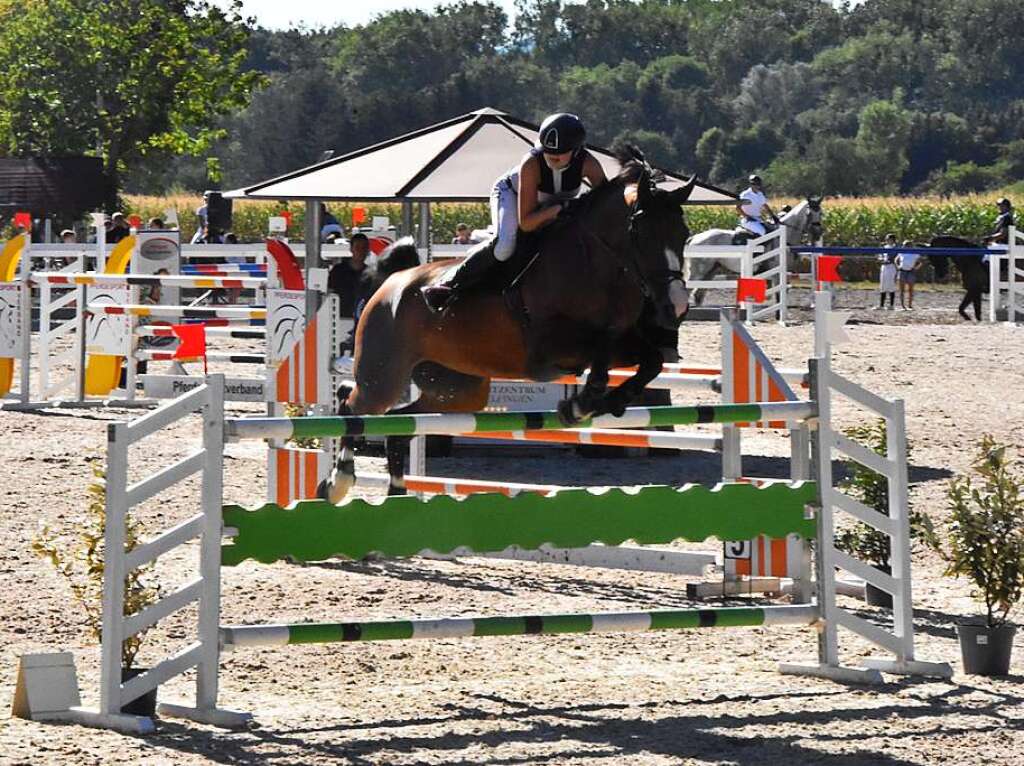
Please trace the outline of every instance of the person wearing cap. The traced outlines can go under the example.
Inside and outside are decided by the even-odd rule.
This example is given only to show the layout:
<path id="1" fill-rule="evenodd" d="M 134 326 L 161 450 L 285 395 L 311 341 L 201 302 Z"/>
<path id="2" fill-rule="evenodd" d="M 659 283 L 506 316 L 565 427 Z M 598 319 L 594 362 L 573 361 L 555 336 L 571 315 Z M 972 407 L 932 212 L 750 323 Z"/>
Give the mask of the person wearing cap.
<path id="1" fill-rule="evenodd" d="M 208 223 L 208 203 L 210 195 L 210 191 L 205 191 L 203 195 L 203 203 L 200 207 L 196 209 L 197 225 L 195 233 L 190 242 L 192 244 L 202 244 L 206 242 L 207 229 Z"/>
<path id="2" fill-rule="evenodd" d="M 107 243 L 113 244 L 118 242 L 130 235 L 130 228 L 122 212 L 115 212 L 110 219 L 111 225 L 106 234 L 106 239 Z"/>
<path id="3" fill-rule="evenodd" d="M 449 304 L 456 294 L 479 284 L 494 265 L 509 260 L 515 253 L 520 230 L 527 233 L 537 232 L 553 222 L 572 200 L 581 193 L 585 182 L 595 189 L 607 180 L 600 163 L 586 148 L 586 131 L 582 120 L 574 114 L 556 113 L 546 118 L 540 126 L 537 143 L 516 166 L 497 179 L 490 198 L 493 237 L 470 250 L 466 258 L 443 283 L 423 287 L 423 295 L 429 307 L 439 311 Z"/>
<path id="4" fill-rule="evenodd" d="M 984 240 L 986 245 L 999 244 L 1009 244 L 1009 230 L 1014 224 L 1014 217 L 1012 205 L 1009 199 L 1005 197 L 1001 197 L 996 201 L 996 205 L 999 212 L 996 218 L 993 230 Z"/>
<path id="5" fill-rule="evenodd" d="M 780 223 L 778 218 L 769 205 L 764 191 L 761 177 L 757 175 L 752 175 L 748 177 L 749 187 L 739 194 L 740 201 L 735 208 L 739 215 L 741 228 L 756 236 L 763 236 L 769 232 L 763 221 L 764 216 L 768 215 L 777 227 Z"/>

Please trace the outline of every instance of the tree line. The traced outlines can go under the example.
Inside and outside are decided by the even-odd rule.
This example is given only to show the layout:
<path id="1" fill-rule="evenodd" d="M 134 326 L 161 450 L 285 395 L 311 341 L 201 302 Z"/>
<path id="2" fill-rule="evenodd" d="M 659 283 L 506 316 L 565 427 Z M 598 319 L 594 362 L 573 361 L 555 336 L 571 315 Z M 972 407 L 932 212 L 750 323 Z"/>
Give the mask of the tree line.
<path id="1" fill-rule="evenodd" d="M 574 111 L 584 118 L 595 143 L 635 142 L 661 165 L 734 187 L 753 171 L 764 175 L 774 193 L 833 194 L 951 193 L 1009 186 L 1024 179 L 1024 58 L 1013 32 L 1024 28 L 1024 4 L 1016 0 L 868 0 L 853 6 L 818 0 L 595 0 L 567 5 L 559 0 L 518 0 L 514 23 L 495 2 L 461 0 L 430 11 L 394 10 L 362 26 L 274 31 L 254 27 L 236 4 L 225 11 L 200 1 L 104 0 L 0 3 L 0 148 L 12 156 L 43 152 L 101 152 L 118 188 L 147 193 L 252 183 L 315 162 L 327 148 L 338 154 L 487 105 L 536 122 L 551 111 Z"/>

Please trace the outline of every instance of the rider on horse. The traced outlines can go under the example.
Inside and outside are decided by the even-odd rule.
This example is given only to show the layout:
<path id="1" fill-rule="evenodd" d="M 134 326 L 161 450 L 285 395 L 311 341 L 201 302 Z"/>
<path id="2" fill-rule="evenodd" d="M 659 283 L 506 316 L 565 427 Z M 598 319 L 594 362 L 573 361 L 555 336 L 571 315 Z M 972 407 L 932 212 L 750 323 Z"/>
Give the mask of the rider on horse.
<path id="1" fill-rule="evenodd" d="M 999 213 L 995 221 L 994 228 L 984 241 L 986 245 L 997 244 L 1009 244 L 1009 230 L 1014 224 L 1014 216 L 1012 204 L 1009 199 L 1005 197 L 1001 197 L 996 203 Z"/>
<path id="2" fill-rule="evenodd" d="M 750 175 L 749 180 L 749 187 L 738 195 L 742 201 L 735 206 L 740 217 L 740 228 L 742 233 L 759 237 L 767 234 L 769 230 L 765 225 L 762 219 L 765 213 L 772 219 L 776 227 L 780 225 L 780 221 L 769 205 L 763 190 L 762 179 L 757 175 Z"/>
<path id="3" fill-rule="evenodd" d="M 579 116 L 559 112 L 548 117 L 542 123 L 538 133 L 538 144 L 524 156 L 520 163 L 497 180 L 490 197 L 492 224 L 495 232 L 491 239 L 472 249 L 466 258 L 443 283 L 424 287 L 422 292 L 427 303 L 433 310 L 440 311 L 452 301 L 456 294 L 479 284 L 492 267 L 511 258 L 522 238 L 520 232 L 533 233 L 552 223 L 571 201 L 579 195 L 585 179 L 593 189 L 607 181 L 599 161 L 585 148 L 586 130 Z"/>

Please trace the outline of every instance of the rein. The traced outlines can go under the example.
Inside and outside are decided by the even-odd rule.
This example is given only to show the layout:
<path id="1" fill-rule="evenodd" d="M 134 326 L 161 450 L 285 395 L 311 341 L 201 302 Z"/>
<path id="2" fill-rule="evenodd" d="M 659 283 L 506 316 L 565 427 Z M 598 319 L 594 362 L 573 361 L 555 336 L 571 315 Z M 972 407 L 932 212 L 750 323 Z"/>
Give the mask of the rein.
<path id="1" fill-rule="evenodd" d="M 627 272 L 629 272 L 637 282 L 645 299 L 651 299 L 653 294 L 648 281 L 644 276 L 639 264 L 639 255 L 642 251 L 637 223 L 647 213 L 639 207 L 639 192 L 633 201 L 628 223 L 628 229 L 630 241 L 627 258 L 623 260 Z M 685 285 L 684 275 L 681 269 L 671 269 L 666 267 L 655 272 L 656 277 L 664 276 L 664 283 L 679 279 Z M 651 183 L 649 172 L 645 171 L 638 183 Z M 682 267 L 682 259 L 680 258 L 680 267 Z"/>

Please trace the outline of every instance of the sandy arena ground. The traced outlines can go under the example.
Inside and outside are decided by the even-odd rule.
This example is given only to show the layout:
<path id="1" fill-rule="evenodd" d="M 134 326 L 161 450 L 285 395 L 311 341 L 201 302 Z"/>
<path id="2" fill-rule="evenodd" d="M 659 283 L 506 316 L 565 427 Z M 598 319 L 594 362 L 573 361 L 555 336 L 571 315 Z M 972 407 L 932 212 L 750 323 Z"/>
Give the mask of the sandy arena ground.
<path id="1" fill-rule="evenodd" d="M 168 720 L 149 738 L 0 717 L 1 764 L 483 764 L 827 764 L 834 766 L 920 764 L 1024 764 L 1024 636 L 1018 636 L 1011 677 L 994 679 L 962 675 L 954 627 L 957 618 L 978 613 L 966 582 L 944 579 L 937 556 L 919 551 L 914 558 L 918 656 L 955 664 L 952 682 L 889 679 L 877 689 L 777 675 L 776 662 L 813 658 L 816 635 L 809 629 L 786 628 L 377 643 L 242 651 L 223 658 L 221 705 L 255 713 L 256 726 L 237 733 Z M 856 312 L 849 345 L 837 349 L 835 368 L 884 396 L 906 400 L 911 455 L 911 498 L 914 506 L 942 521 L 946 480 L 968 469 L 977 439 L 986 432 L 1014 445 L 1024 443 L 1024 329 L 956 321 L 957 293 L 922 293 L 916 312 Z M 662 608 L 687 605 L 683 577 L 475 560 L 436 562 L 414 559 L 394 562 L 328 562 L 310 566 L 246 564 L 224 571 L 224 623 Z M 29 547 L 42 521 L 70 536 L 84 509 L 89 457 L 103 452 L 107 422 L 136 416 L 126 411 L 63 411 L 0 414 L 0 457 L 8 467 L 0 485 L 0 535 L 9 542 L 0 555 L 0 701 L 6 708 L 13 695 L 17 657 L 24 652 L 70 649 L 75 653 L 86 704 L 95 703 L 99 656 L 66 584 Z M 716 455 L 694 452 L 659 458 L 589 459 L 559 451 L 466 455 L 430 461 L 430 474 L 585 485 L 713 482 L 720 466 Z M 266 468 L 260 443 L 229 446 L 225 499 L 254 505 L 264 497 Z M 780 366 L 803 366 L 812 344 L 808 313 L 797 311 L 794 327 L 758 326 L 754 335 Z M 779 433 L 753 432 L 745 436 L 746 470 L 755 475 L 786 475 L 788 440 Z M 135 470 L 157 468 L 186 453 L 199 431 L 192 420 L 133 452 Z M 195 484 L 168 491 L 139 514 L 149 529 L 163 529 L 195 512 Z M 156 660 L 187 642 L 194 613 L 185 611 L 149 635 L 140 662 Z M 717 364 L 717 326 L 712 323 L 685 324 L 680 344 L 686 361 Z M 169 590 L 191 576 L 196 552 L 190 549 L 162 559 L 156 576 Z M 843 648 L 850 664 L 872 652 L 866 644 L 845 634 Z M 179 678 L 160 690 L 163 701 L 187 699 L 189 684 Z M 865 307 L 875 295 L 847 290 L 838 296 L 838 306 Z M 843 400 L 836 408 L 840 426 L 865 420 Z M 382 459 L 364 455 L 358 468 L 381 467 Z M 868 616 L 884 619 L 884 612 L 847 602 Z"/>

